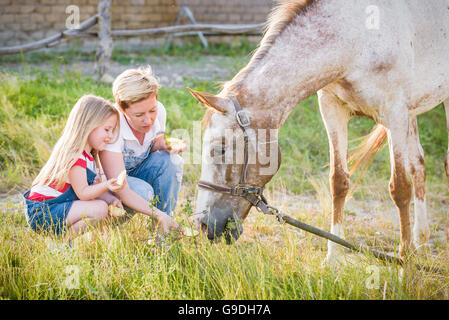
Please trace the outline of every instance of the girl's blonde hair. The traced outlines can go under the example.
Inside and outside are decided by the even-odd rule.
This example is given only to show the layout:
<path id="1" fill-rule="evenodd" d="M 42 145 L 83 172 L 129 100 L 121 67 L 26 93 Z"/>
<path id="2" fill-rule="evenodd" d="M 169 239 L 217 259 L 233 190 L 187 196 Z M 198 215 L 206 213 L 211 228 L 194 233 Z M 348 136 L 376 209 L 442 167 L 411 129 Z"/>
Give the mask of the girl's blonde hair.
<path id="1" fill-rule="evenodd" d="M 136 69 L 129 69 L 120 74 L 114 81 L 112 89 L 114 98 L 118 106 L 123 110 L 127 109 L 132 103 L 139 102 L 148 98 L 152 95 L 158 93 L 159 85 L 158 81 L 154 75 L 150 65 Z"/>
<path id="2" fill-rule="evenodd" d="M 86 146 L 89 134 L 95 129 L 102 125 L 111 115 L 117 115 L 117 124 L 114 131 L 115 141 L 119 136 L 120 119 L 118 110 L 109 102 L 103 98 L 92 95 L 85 95 L 79 99 L 72 109 L 69 116 L 62 135 L 57 142 L 53 149 L 49 159 L 33 182 L 33 185 L 45 185 L 54 184 L 56 189 L 60 189 L 67 181 L 70 169 L 81 155 Z M 95 149 L 93 152 L 98 164 L 98 155 Z"/>

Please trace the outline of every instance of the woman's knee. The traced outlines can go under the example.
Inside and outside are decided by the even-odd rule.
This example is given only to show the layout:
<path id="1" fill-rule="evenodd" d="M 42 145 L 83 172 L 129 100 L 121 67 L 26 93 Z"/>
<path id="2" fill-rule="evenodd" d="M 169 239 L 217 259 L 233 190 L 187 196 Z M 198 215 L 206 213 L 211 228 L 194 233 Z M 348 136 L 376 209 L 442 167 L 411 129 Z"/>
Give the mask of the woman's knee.
<path id="1" fill-rule="evenodd" d="M 179 183 L 183 182 L 182 181 L 183 171 L 183 166 L 184 162 L 183 158 L 179 155 L 177 154 L 173 154 L 171 155 L 170 156 L 170 166 L 174 175 Z"/>
<path id="2" fill-rule="evenodd" d="M 162 159 L 163 159 L 163 175 L 168 178 L 174 180 L 175 178 L 177 182 L 180 183 L 182 182 L 184 160 L 183 159 L 180 155 L 176 154 L 169 154 L 165 152 L 164 151 L 165 155 Z"/>
<path id="3" fill-rule="evenodd" d="M 139 196 L 148 201 L 152 200 L 154 196 L 154 191 L 151 185 L 145 181 L 136 177 L 128 176 L 127 180 L 130 188 L 132 190 L 139 195 Z"/>

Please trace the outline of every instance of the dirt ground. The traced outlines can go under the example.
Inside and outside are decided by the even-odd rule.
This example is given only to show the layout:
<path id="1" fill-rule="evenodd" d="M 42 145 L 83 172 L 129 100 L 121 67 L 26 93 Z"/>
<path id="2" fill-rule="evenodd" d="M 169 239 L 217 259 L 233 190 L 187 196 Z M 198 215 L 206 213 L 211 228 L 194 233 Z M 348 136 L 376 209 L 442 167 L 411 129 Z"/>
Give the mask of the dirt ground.
<path id="1" fill-rule="evenodd" d="M 162 86 L 167 87 L 185 88 L 184 78 L 190 78 L 199 81 L 226 81 L 231 79 L 238 70 L 235 70 L 235 58 L 212 55 L 187 60 L 181 57 L 163 56 L 150 56 L 146 57 L 144 62 L 140 63 L 132 63 L 125 65 L 112 61 L 110 65 L 109 75 L 104 80 L 112 83 L 113 79 L 122 72 L 130 68 L 136 68 L 142 66 L 149 65 L 153 68 L 153 72 L 159 80 Z M 87 76 L 95 76 L 95 62 L 91 61 L 80 61 L 69 64 L 60 66 L 60 71 L 65 72 L 66 70 L 79 72 Z M 33 68 L 43 70 L 51 70 L 53 66 L 47 63 L 41 63 L 24 66 L 20 63 L 9 63 L 0 65 L 0 71 L 25 73 L 25 68 Z"/>

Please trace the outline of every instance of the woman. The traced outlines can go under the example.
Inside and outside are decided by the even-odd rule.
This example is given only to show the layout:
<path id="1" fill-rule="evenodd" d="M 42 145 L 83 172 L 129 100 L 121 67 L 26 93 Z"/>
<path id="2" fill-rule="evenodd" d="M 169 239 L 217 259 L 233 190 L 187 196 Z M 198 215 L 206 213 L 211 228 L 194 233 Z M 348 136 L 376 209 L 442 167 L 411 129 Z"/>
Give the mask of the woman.
<path id="1" fill-rule="evenodd" d="M 137 212 L 154 216 L 164 233 L 179 226 L 173 221 L 173 215 L 182 178 L 183 162 L 178 153 L 185 150 L 174 150 L 167 145 L 164 138 L 164 134 L 166 122 L 166 112 L 164 106 L 157 101 L 159 85 L 153 74 L 150 66 L 143 68 L 126 70 L 116 78 L 113 84 L 113 93 L 117 108 L 120 114 L 120 134 L 116 142 L 107 146 L 100 154 L 100 159 L 107 178 L 117 177 L 125 168 L 127 172 L 127 183 L 123 189 L 116 194 L 131 215 Z M 156 196 L 158 200 L 155 204 L 159 211 L 154 213 L 150 203 Z M 160 209 L 163 213 L 159 214 Z"/>

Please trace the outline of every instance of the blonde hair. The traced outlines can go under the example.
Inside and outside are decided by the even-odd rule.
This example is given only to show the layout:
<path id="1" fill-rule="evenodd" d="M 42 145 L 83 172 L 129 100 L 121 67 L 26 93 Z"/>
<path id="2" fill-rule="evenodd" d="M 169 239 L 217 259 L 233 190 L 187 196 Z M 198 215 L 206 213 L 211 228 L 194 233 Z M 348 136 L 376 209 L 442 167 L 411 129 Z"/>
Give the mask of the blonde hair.
<path id="1" fill-rule="evenodd" d="M 154 75 L 150 65 L 136 69 L 129 69 L 120 74 L 114 81 L 112 88 L 114 98 L 118 106 L 123 110 L 127 109 L 132 104 L 146 99 L 153 95 L 158 93 L 159 85 L 158 81 Z"/>
<path id="2" fill-rule="evenodd" d="M 95 129 L 102 125 L 111 115 L 117 115 L 117 123 L 114 134 L 116 140 L 119 134 L 119 123 L 120 119 L 118 110 L 109 102 L 103 98 L 92 95 L 85 95 L 78 100 L 70 112 L 66 125 L 61 136 L 53 149 L 49 159 L 33 182 L 33 185 L 44 185 L 55 184 L 55 189 L 60 189 L 67 181 L 70 169 L 81 155 L 86 146 L 89 134 Z M 98 162 L 98 155 L 95 149 L 92 151 Z"/>

